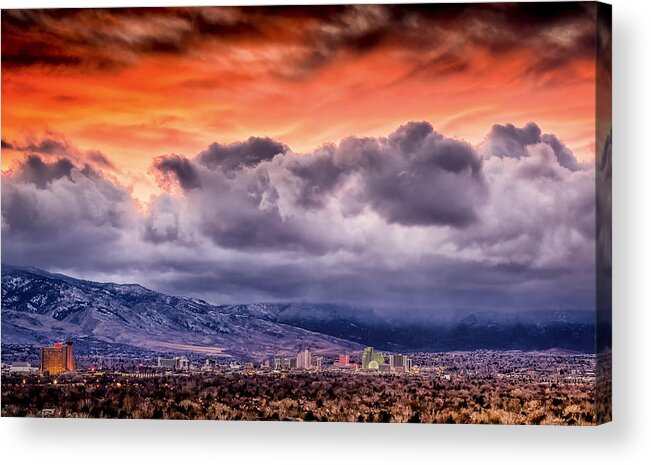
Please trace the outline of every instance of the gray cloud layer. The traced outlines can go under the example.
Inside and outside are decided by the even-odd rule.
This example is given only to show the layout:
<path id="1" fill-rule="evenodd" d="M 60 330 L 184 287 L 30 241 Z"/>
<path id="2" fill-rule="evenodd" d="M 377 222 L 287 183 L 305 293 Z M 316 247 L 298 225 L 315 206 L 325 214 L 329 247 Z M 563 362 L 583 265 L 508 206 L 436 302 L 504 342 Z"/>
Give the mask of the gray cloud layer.
<path id="1" fill-rule="evenodd" d="M 543 142 L 552 148 L 558 164 L 572 171 L 580 169 L 579 164 L 573 153 L 553 134 L 543 134 L 538 126 L 532 122 L 522 128 L 518 128 L 511 124 L 503 125 L 494 125 L 485 141 L 480 148 L 480 153 L 487 158 L 492 156 L 520 158 L 527 156 L 527 147 L 531 145 Z"/>
<path id="2" fill-rule="evenodd" d="M 2 195 L 3 261 L 40 266 L 94 279 L 136 281 L 167 292 L 201 296 L 215 302 L 246 302 L 266 300 L 296 300 L 351 303 L 405 313 L 461 309 L 590 308 L 594 301 L 595 193 L 594 168 L 579 164 L 571 152 L 553 135 L 544 134 L 534 123 L 521 128 L 495 125 L 478 149 L 435 132 L 429 123 L 407 123 L 386 137 L 370 138 L 351 137 L 306 154 L 295 154 L 286 146 L 270 139 L 256 138 L 230 145 L 213 144 L 194 158 L 168 154 L 156 158 L 153 169 L 166 192 L 154 200 L 143 217 L 126 190 L 96 170 L 64 157 L 52 160 L 31 154 L 11 176 L 3 176 Z"/>

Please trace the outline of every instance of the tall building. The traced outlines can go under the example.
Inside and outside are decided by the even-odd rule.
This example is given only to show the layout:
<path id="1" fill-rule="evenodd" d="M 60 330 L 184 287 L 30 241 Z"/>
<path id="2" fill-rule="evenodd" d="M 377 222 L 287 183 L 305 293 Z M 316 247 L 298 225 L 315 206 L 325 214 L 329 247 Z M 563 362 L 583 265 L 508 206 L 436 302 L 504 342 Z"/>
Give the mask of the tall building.
<path id="1" fill-rule="evenodd" d="M 176 359 L 176 369 L 179 370 L 189 370 L 190 368 L 190 363 L 188 358 L 186 357 L 180 357 Z"/>
<path id="2" fill-rule="evenodd" d="M 404 356 L 400 354 L 391 354 L 389 357 L 390 368 L 402 367 L 404 366 L 404 362 L 405 356 Z"/>
<path id="3" fill-rule="evenodd" d="M 73 349 L 73 342 L 68 342 L 64 344 L 57 343 L 50 347 L 42 347 L 41 352 L 41 363 L 40 372 L 47 372 L 51 375 L 55 375 L 61 373 L 75 370 L 75 365 Z"/>
<path id="4" fill-rule="evenodd" d="M 275 355 L 273 359 L 273 363 L 272 365 L 274 370 L 281 370 L 286 368 L 285 365 L 285 359 L 287 358 L 281 355 Z"/>
<path id="5" fill-rule="evenodd" d="M 296 361 L 296 368 L 303 369 L 308 369 L 312 367 L 311 355 L 308 349 L 305 349 L 297 354 Z"/>
<path id="6" fill-rule="evenodd" d="M 405 370 L 409 372 L 412 368 L 412 359 L 408 357 L 406 357 L 405 364 L 404 363 L 405 369 Z"/>
<path id="7" fill-rule="evenodd" d="M 337 365 L 340 366 L 349 366 L 350 364 L 350 356 L 347 354 L 339 354 L 338 362 Z"/>
<path id="8" fill-rule="evenodd" d="M 364 369 L 368 369 L 369 364 L 373 359 L 374 350 L 373 347 L 368 347 L 363 350 L 361 368 Z"/>
<path id="9" fill-rule="evenodd" d="M 369 365 L 373 362 L 371 369 L 378 369 L 379 366 L 385 364 L 385 360 L 383 354 L 379 352 L 375 352 L 373 347 L 367 347 L 363 352 L 361 369 L 370 369 Z"/>
<path id="10" fill-rule="evenodd" d="M 389 357 L 390 368 L 392 372 L 409 372 L 412 366 L 412 362 L 410 358 L 405 355 L 399 354 L 391 354 Z"/>
<path id="11" fill-rule="evenodd" d="M 273 360 L 273 369 L 276 370 L 288 370 L 292 367 L 292 363 L 293 359 L 292 358 L 280 355 L 276 355 Z"/>
<path id="12" fill-rule="evenodd" d="M 66 371 L 75 371 L 75 364 L 73 348 L 73 343 L 69 341 L 65 343 L 65 361 Z"/>

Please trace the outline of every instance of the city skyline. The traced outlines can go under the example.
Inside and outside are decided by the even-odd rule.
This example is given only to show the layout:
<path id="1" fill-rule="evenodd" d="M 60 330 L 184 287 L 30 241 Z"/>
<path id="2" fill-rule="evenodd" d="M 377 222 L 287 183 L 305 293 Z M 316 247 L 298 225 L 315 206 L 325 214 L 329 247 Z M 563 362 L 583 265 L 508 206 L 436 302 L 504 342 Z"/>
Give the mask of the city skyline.
<path id="1" fill-rule="evenodd" d="M 611 7 L 597 2 L 26 9 L 2 9 L 2 251 L 2 416 L 28 417 L 568 425 L 594 425 L 611 421 L 612 203 Z"/>

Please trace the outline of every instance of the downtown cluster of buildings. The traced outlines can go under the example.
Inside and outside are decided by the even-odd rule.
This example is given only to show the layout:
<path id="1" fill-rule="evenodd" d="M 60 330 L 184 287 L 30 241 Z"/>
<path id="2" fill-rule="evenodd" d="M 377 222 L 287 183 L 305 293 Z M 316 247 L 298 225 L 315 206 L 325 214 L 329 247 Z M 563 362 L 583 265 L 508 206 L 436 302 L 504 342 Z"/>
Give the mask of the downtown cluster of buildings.
<path id="1" fill-rule="evenodd" d="M 389 357 L 388 364 L 384 354 L 380 352 L 375 351 L 373 347 L 367 347 L 364 351 L 362 355 L 361 367 L 363 370 L 372 371 L 396 373 L 403 373 L 411 371 L 412 367 L 412 360 L 408 356 L 401 354 L 390 354 Z"/>
<path id="2" fill-rule="evenodd" d="M 306 370 L 323 368 L 324 362 L 324 357 L 320 356 L 313 356 L 309 349 L 302 349 L 295 357 L 279 355 L 274 356 L 273 360 L 263 362 L 262 367 L 269 367 L 279 371 L 281 370 L 300 369 Z"/>
<path id="3" fill-rule="evenodd" d="M 352 361 L 350 354 L 339 354 L 338 358 L 331 364 L 332 368 L 343 369 L 384 372 L 385 373 L 407 373 L 411 371 L 412 367 L 412 361 L 408 356 L 400 354 L 389 354 L 388 359 L 383 353 L 375 351 L 373 347 L 368 347 L 363 351 L 361 362 Z M 274 357 L 272 363 L 267 365 L 273 367 L 274 370 L 308 369 L 320 369 L 325 367 L 324 361 L 324 357 L 318 356 L 313 356 L 307 348 L 298 353 L 296 357 L 292 357 L 280 355 Z"/>
<path id="4" fill-rule="evenodd" d="M 257 367 L 251 362 L 241 364 L 236 361 L 231 361 L 226 365 L 214 359 L 208 359 L 202 364 L 198 364 L 185 356 L 165 357 L 159 356 L 153 368 L 157 371 L 174 371 L 178 372 L 223 370 L 252 372 L 258 368 L 263 371 L 283 371 L 296 370 L 319 371 L 324 369 L 342 371 L 357 371 L 387 373 L 409 373 L 412 369 L 412 359 L 404 354 L 392 354 L 386 355 L 377 351 L 372 347 L 367 347 L 363 352 L 360 360 L 352 360 L 350 354 L 339 354 L 338 357 L 315 355 L 307 348 L 301 350 L 295 356 L 277 355 L 270 359 L 265 360 Z M 76 367 L 72 341 L 41 348 L 40 368 L 32 367 L 28 362 L 17 362 L 9 367 L 9 372 L 19 372 L 30 373 L 38 371 L 42 374 L 56 375 L 76 371 Z"/>
<path id="5" fill-rule="evenodd" d="M 186 357 L 174 357 L 168 358 L 158 357 L 155 368 L 167 371 L 210 371 L 219 370 L 252 372 L 258 369 L 264 371 L 280 371 L 301 370 L 314 371 L 325 370 L 378 372 L 385 373 L 409 373 L 412 369 L 412 359 L 404 354 L 392 354 L 386 355 L 377 351 L 372 347 L 367 347 L 362 354 L 361 361 L 353 361 L 350 354 L 340 354 L 335 358 L 313 354 L 308 348 L 303 349 L 293 356 L 279 354 L 270 359 L 263 360 L 257 367 L 252 362 L 242 363 L 234 361 L 224 364 L 215 359 L 206 359 L 204 364 L 197 364 Z"/>

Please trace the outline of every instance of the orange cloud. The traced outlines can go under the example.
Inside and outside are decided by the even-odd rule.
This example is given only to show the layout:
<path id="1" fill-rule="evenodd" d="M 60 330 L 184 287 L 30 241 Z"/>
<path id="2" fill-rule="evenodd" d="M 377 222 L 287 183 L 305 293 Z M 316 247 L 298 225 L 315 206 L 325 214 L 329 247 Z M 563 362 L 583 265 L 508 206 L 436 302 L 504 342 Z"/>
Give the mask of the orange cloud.
<path id="1" fill-rule="evenodd" d="M 142 200 L 159 191 L 155 180 L 148 173 L 156 156 L 174 152 L 192 157 L 212 142 L 228 143 L 255 135 L 276 138 L 299 152 L 352 135 L 381 136 L 408 120 L 428 120 L 441 132 L 478 144 L 494 123 L 537 123 L 547 132 L 556 133 L 582 160 L 594 159 L 595 102 L 594 24 L 590 10 L 579 4 L 560 4 L 544 7 L 516 4 L 426 7 L 404 6 L 70 10 L 19 10 L 3 13 L 2 133 L 5 141 L 24 141 L 31 134 L 52 131 L 63 134 L 83 151 L 94 150 L 105 154 L 115 165 L 118 177 Z M 23 155 L 21 150 L 3 149 L 3 171 Z"/>

